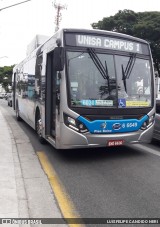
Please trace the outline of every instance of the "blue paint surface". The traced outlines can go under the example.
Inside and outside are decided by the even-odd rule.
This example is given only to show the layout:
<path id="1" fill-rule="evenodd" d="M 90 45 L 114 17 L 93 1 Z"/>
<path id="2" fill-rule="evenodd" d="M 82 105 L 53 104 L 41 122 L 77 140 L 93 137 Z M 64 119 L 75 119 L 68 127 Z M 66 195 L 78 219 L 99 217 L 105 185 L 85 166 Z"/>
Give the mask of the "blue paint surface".
<path id="1" fill-rule="evenodd" d="M 148 116 L 146 114 L 144 117 L 139 120 L 135 119 L 131 119 L 115 120 L 101 120 L 89 121 L 83 117 L 82 116 L 78 117 L 78 120 L 84 124 L 92 134 L 104 134 L 121 133 L 137 131 L 141 128 L 142 124 L 147 120 L 148 120 Z"/>

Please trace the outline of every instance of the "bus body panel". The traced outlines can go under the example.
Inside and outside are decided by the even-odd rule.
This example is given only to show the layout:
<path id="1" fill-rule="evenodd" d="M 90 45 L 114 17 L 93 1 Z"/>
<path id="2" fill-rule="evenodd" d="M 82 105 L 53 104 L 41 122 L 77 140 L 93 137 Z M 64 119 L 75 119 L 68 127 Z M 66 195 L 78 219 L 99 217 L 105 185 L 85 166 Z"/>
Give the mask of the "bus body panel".
<path id="1" fill-rule="evenodd" d="M 61 126 L 61 142 L 60 140 L 58 149 L 69 149 L 82 148 L 80 147 L 86 148 L 103 147 L 107 147 L 107 145 L 108 141 L 113 140 L 124 140 L 124 144 L 122 145 L 127 145 L 137 143 L 150 143 L 151 139 L 151 136 L 153 132 L 154 125 L 150 126 L 152 127 L 148 129 L 143 132 L 140 130 L 135 132 L 125 133 L 117 133 L 115 138 L 115 135 L 108 135 L 102 134 L 97 136 L 97 134 L 86 134 L 84 135 L 77 133 L 63 124 Z"/>

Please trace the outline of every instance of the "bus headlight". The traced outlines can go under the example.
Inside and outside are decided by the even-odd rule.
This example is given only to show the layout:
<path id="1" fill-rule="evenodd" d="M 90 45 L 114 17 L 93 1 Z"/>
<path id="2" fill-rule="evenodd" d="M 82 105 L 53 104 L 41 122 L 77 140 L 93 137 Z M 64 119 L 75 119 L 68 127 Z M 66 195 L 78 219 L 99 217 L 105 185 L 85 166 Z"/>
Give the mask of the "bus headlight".
<path id="1" fill-rule="evenodd" d="M 76 126 L 76 122 L 75 119 L 72 118 L 68 116 L 68 118 L 67 119 L 69 124 L 74 125 Z"/>
<path id="2" fill-rule="evenodd" d="M 154 122 L 155 116 L 156 115 L 151 115 L 153 116 L 150 116 L 148 120 L 147 120 L 142 124 L 141 129 L 144 130 L 151 126 Z"/>
<path id="3" fill-rule="evenodd" d="M 88 130 L 84 124 L 78 120 L 73 118 L 74 117 L 71 117 L 64 113 L 64 121 L 65 125 L 74 130 L 80 133 L 84 133 L 88 132 Z"/>

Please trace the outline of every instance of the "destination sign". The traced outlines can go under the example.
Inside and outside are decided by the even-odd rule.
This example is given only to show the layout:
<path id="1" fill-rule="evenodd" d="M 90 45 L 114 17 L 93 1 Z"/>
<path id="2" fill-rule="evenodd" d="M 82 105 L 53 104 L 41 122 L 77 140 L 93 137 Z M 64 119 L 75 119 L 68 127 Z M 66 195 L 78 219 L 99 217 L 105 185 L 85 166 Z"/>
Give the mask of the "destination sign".
<path id="1" fill-rule="evenodd" d="M 149 49 L 147 44 L 143 43 L 139 43 L 135 41 L 135 42 L 131 40 L 123 39 L 112 37 L 99 36 L 95 35 L 85 34 L 66 34 L 66 45 L 75 46 L 87 47 L 96 48 L 100 48 L 114 50 L 129 52 L 144 54 L 149 54 Z"/>
<path id="2" fill-rule="evenodd" d="M 76 35 L 76 40 L 77 46 L 84 46 L 100 48 L 112 49 L 114 50 L 127 51 L 131 52 L 142 53 L 142 51 L 141 44 L 139 43 L 128 41 L 127 40 L 123 40 L 115 38 L 95 36 L 83 35 Z"/>

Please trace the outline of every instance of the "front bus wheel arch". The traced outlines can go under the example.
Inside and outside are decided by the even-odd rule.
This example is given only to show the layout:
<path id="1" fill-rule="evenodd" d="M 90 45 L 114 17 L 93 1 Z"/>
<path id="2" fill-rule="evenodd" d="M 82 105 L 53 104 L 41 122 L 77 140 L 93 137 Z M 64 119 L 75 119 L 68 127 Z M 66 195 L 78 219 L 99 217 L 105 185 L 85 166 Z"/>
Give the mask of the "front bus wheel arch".
<path id="1" fill-rule="evenodd" d="M 42 136 L 42 122 L 41 115 L 39 109 L 36 110 L 35 123 L 35 129 L 38 136 L 38 138 L 41 144 L 44 144 L 46 142 L 44 138 Z"/>

